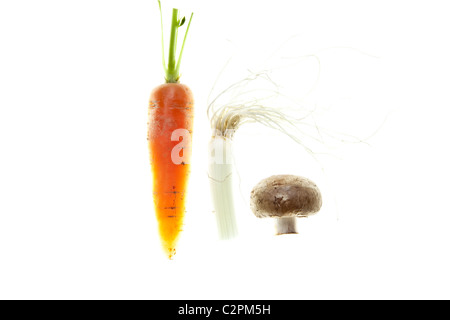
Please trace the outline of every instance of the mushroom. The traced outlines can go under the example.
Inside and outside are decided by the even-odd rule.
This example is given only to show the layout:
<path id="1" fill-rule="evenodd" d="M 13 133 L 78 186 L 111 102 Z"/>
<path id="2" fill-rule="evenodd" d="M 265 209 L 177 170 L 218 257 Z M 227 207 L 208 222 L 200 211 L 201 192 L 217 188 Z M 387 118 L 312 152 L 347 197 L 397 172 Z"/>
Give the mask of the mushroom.
<path id="1" fill-rule="evenodd" d="M 297 233 L 296 224 L 296 217 L 307 217 L 316 213 L 320 210 L 322 203 L 322 199 L 320 191 L 314 182 L 306 178 L 293 175 L 275 175 L 262 180 L 255 186 L 251 192 L 251 209 L 257 218 L 264 218 L 269 217 L 276 218 L 275 230 L 277 235 Z"/>

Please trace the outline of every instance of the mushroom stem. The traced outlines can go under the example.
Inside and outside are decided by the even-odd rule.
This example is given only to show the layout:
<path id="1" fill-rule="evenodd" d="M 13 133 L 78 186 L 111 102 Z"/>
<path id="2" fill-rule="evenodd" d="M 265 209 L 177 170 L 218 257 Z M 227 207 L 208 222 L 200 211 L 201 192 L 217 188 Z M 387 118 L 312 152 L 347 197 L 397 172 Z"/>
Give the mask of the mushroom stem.
<path id="1" fill-rule="evenodd" d="M 277 235 L 286 234 L 297 234 L 296 221 L 296 217 L 286 217 L 282 218 L 276 218 L 275 230 Z"/>

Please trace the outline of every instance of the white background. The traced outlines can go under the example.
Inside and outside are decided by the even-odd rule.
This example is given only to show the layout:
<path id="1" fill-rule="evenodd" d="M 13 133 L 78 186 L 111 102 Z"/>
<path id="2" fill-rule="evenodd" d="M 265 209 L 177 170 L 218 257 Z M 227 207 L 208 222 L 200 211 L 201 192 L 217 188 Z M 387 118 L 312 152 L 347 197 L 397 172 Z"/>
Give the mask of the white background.
<path id="1" fill-rule="evenodd" d="M 450 71 L 448 37 L 450 26 L 446 1 L 163 1 L 166 32 L 169 28 L 170 9 L 177 5 L 186 16 L 195 11 L 182 62 L 182 82 L 190 86 L 196 99 L 194 149 L 186 223 L 175 260 L 167 261 L 160 248 L 151 198 L 151 180 L 146 141 L 147 104 L 151 89 L 163 81 L 159 17 L 157 1 L 124 1 L 107 0 L 43 1 L 0 1 L 0 299 L 445 299 L 450 298 L 450 242 L 448 126 Z M 209 125 L 206 115 L 208 96 L 222 68 L 231 57 L 232 61 L 220 79 L 222 85 L 240 80 L 248 69 L 271 68 L 273 63 L 296 61 L 296 69 L 276 81 L 279 85 L 292 88 L 291 93 L 308 105 L 317 107 L 317 121 L 353 136 L 370 137 L 363 143 L 339 143 L 330 156 L 311 157 L 302 147 L 277 132 L 256 125 L 242 128 L 236 135 L 236 197 L 241 237 L 227 242 L 217 240 L 206 174 Z M 324 205 L 318 215 L 299 221 L 299 235 L 274 236 L 272 221 L 255 219 L 247 206 L 250 189 L 261 179 L 277 173 L 301 174 L 317 182 L 323 193 Z"/>

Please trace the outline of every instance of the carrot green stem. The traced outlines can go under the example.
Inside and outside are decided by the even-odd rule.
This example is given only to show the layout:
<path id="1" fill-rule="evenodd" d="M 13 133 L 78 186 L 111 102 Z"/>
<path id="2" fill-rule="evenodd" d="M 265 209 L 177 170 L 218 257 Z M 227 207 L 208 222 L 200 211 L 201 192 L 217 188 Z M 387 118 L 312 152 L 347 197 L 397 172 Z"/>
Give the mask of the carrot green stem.
<path id="1" fill-rule="evenodd" d="M 163 26 L 163 22 L 161 6 L 160 0 L 158 0 L 159 9 L 160 13 L 161 31 L 161 38 L 162 56 L 162 61 L 165 72 L 167 72 L 166 64 L 165 60 L 164 43 L 164 37 Z"/>
<path id="2" fill-rule="evenodd" d="M 191 22 L 193 14 L 191 14 L 190 18 L 184 37 L 180 52 L 179 51 L 178 61 L 176 58 L 178 31 L 178 30 L 185 22 L 185 17 L 178 19 L 178 9 L 173 9 L 172 12 L 171 30 L 169 48 L 168 61 L 166 66 L 164 50 L 164 40 L 162 15 L 161 4 L 159 0 L 158 1 L 161 19 L 162 48 L 163 61 L 163 65 L 165 73 L 165 78 L 167 83 L 175 83 L 179 81 L 180 73 L 180 63 L 181 61 L 185 43 Z"/>
<path id="3" fill-rule="evenodd" d="M 169 50 L 168 63 L 166 73 L 166 81 L 170 83 L 178 82 L 179 75 L 176 71 L 176 60 L 175 53 L 176 55 L 177 38 L 179 25 L 178 16 L 178 9 L 172 9 L 172 21 L 170 39 Z"/>
<path id="4" fill-rule="evenodd" d="M 185 34 L 182 45 L 179 55 L 179 57 L 176 66 L 176 74 L 180 75 L 179 74 L 180 64 L 182 57 L 183 52 L 185 43 L 189 29 L 192 20 L 193 14 L 192 12 L 190 18 L 190 19 L 187 26 Z"/>

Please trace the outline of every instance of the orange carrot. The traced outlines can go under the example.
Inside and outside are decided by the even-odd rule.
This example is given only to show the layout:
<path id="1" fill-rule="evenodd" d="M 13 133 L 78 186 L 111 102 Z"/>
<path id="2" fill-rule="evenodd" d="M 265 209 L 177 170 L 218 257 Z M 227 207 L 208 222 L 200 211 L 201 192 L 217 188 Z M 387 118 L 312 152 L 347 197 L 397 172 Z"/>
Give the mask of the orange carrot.
<path id="1" fill-rule="evenodd" d="M 172 134 L 181 128 L 192 134 L 193 122 L 193 94 L 187 86 L 177 83 L 168 83 L 159 86 L 152 91 L 149 107 L 149 121 L 148 142 L 151 160 L 153 179 L 153 195 L 156 214 L 159 225 L 159 231 L 163 247 L 167 255 L 172 258 L 175 253 L 176 244 L 183 224 L 185 209 L 185 203 L 189 172 L 191 150 L 189 139 L 180 151 L 182 162 L 174 161 L 173 153 L 180 141 L 173 141 Z"/>
<path id="2" fill-rule="evenodd" d="M 163 50 L 163 63 L 166 75 L 166 83 L 155 88 L 151 93 L 148 114 L 148 140 L 153 180 L 153 194 L 154 206 L 159 229 L 159 233 L 163 249 L 171 260 L 176 252 L 176 246 L 183 224 L 185 209 L 185 204 L 189 173 L 191 152 L 191 136 L 193 128 L 193 109 L 194 105 L 192 91 L 185 85 L 179 83 L 179 66 L 187 34 L 192 17 L 189 21 L 180 53 L 178 61 L 175 60 L 177 30 L 185 23 L 185 18 L 178 19 L 178 10 L 173 8 L 172 17 L 172 22 L 168 62 L 167 67 L 164 58 L 164 42 L 162 42 Z M 161 32 L 162 30 L 162 13 L 161 15 Z M 160 13 L 162 7 L 159 2 Z"/>

